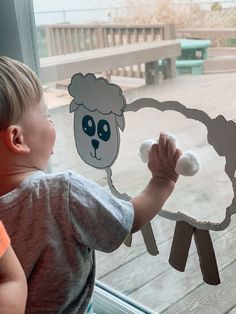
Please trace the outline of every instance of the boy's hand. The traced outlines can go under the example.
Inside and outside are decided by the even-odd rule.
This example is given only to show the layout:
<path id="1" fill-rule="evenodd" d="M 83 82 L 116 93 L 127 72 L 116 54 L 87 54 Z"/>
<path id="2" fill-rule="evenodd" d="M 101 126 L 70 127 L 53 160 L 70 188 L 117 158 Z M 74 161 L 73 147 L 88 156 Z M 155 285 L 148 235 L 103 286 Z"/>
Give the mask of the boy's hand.
<path id="1" fill-rule="evenodd" d="M 180 150 L 176 148 L 175 142 L 172 137 L 168 137 L 166 133 L 161 133 L 159 137 L 158 144 L 153 145 L 149 154 L 149 158 L 148 167 L 151 172 L 153 177 L 158 178 L 165 180 L 171 180 L 175 182 L 177 181 L 179 175 L 176 173 L 175 169 L 176 163 L 179 158 L 182 154 Z"/>

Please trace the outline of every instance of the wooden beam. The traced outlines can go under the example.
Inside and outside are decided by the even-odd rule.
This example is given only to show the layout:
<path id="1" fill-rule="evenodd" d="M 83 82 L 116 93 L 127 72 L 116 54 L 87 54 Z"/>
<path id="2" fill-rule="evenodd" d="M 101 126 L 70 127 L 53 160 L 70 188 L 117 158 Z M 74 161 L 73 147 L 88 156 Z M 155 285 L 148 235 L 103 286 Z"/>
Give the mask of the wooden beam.
<path id="1" fill-rule="evenodd" d="M 77 53 L 45 58 L 41 58 L 41 80 L 44 82 L 52 82 L 69 78 L 74 74 L 78 72 L 86 73 L 90 72 L 97 73 L 130 65 L 146 63 L 160 59 L 166 59 L 175 57 L 181 54 L 181 50 L 180 43 L 176 40 L 171 40 L 165 41 L 160 41 L 138 43 L 100 49 L 96 49 L 89 51 L 84 51 Z"/>
<path id="2" fill-rule="evenodd" d="M 178 34 L 178 38 L 185 38 L 204 39 L 232 39 L 236 38 L 236 28 L 219 28 L 221 29 L 213 28 L 201 28 L 193 29 L 195 28 L 190 28 L 188 29 L 177 29 L 176 32 L 177 36 Z"/>

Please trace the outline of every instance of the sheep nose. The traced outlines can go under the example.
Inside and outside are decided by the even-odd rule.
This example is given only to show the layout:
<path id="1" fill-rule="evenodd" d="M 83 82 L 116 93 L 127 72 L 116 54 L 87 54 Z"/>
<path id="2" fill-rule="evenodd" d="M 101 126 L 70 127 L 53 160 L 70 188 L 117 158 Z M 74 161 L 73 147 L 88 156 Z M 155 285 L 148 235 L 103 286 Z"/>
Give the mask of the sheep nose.
<path id="1" fill-rule="evenodd" d="M 98 141 L 94 139 L 92 141 L 92 145 L 95 150 L 99 147 L 99 141 Z"/>

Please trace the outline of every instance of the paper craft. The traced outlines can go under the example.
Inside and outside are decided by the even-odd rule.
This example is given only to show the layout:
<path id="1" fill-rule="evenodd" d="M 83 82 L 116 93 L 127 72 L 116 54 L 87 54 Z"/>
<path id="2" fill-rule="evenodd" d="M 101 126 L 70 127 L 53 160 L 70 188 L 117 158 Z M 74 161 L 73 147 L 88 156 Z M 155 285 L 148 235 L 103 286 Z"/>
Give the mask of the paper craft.
<path id="1" fill-rule="evenodd" d="M 109 84 L 108 81 L 102 78 L 98 79 L 91 73 L 85 75 L 78 73 L 72 77 L 69 87 L 69 93 L 74 99 L 70 106 L 70 112 L 74 112 L 75 117 L 74 129 L 75 139 L 77 150 L 82 159 L 88 164 L 99 169 L 104 169 L 111 166 L 114 162 L 119 152 L 120 139 L 119 128 L 123 131 L 125 125 L 123 112 L 125 105 L 125 100 L 121 90 L 117 85 Z"/>
<path id="2" fill-rule="evenodd" d="M 235 173 L 236 167 L 236 147 L 235 143 L 236 133 L 236 124 L 232 121 L 227 121 L 221 114 L 212 120 L 204 111 L 186 107 L 180 103 L 175 101 L 171 101 L 159 102 L 158 100 L 150 98 L 145 98 L 137 99 L 128 105 L 119 86 L 110 83 L 104 78 L 96 78 L 94 74 L 89 73 L 85 75 L 78 73 L 73 76 L 69 88 L 69 92 L 73 99 L 70 105 L 70 112 L 74 112 L 74 131 L 76 146 L 78 153 L 84 162 L 98 169 L 104 169 L 107 174 L 107 180 L 109 188 L 114 195 L 125 200 L 129 200 L 132 197 L 125 193 L 120 193 L 114 185 L 112 178 L 112 168 L 119 154 L 120 144 L 120 131 L 123 131 L 125 127 L 125 116 L 126 112 L 136 112 L 141 109 L 146 108 L 151 108 L 162 112 L 167 111 L 172 111 L 177 112 L 182 115 L 187 119 L 192 119 L 206 126 L 208 143 L 212 146 L 218 155 L 225 157 L 225 171 L 231 183 L 234 196 L 231 202 L 227 208 L 221 208 L 225 213 L 225 217 L 221 222 L 217 223 L 206 221 L 199 221 L 188 215 L 179 211 L 174 213 L 167 210 L 162 210 L 158 213 L 162 217 L 176 221 L 176 227 L 170 257 L 170 264 L 178 270 L 183 271 L 187 260 L 188 252 L 193 234 L 196 243 L 202 270 L 204 280 L 211 284 L 217 284 L 220 282 L 216 260 L 210 236 L 209 230 L 213 230 L 217 231 L 224 230 L 229 224 L 231 220 L 231 216 L 236 213 L 236 205 L 235 201 L 236 183 Z M 151 224 L 147 224 L 142 230 L 144 241 L 149 253 L 153 255 L 159 254 L 152 229 Z M 131 236 L 126 242 L 127 245 L 131 245 Z M 207 257 L 205 252 L 208 252 Z"/>

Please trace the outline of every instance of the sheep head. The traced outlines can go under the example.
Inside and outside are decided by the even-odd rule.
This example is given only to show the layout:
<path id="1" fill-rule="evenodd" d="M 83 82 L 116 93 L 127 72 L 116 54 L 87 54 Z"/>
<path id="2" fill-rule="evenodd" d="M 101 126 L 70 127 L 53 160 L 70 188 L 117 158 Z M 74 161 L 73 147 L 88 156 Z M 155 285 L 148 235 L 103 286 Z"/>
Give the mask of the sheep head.
<path id="1" fill-rule="evenodd" d="M 123 111 L 126 105 L 124 97 L 120 88 L 116 85 L 109 83 L 105 78 L 97 78 L 91 73 L 85 75 L 78 73 L 73 76 L 68 89 L 71 96 L 74 98 L 70 105 L 70 112 L 74 112 L 74 130 L 76 146 L 78 152 L 81 158 L 88 164 L 99 169 L 103 169 L 111 166 L 118 155 L 120 144 L 120 139 L 119 128 L 123 131 L 125 126 Z"/>

